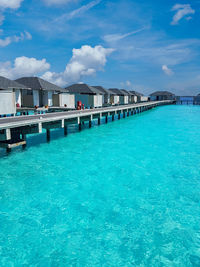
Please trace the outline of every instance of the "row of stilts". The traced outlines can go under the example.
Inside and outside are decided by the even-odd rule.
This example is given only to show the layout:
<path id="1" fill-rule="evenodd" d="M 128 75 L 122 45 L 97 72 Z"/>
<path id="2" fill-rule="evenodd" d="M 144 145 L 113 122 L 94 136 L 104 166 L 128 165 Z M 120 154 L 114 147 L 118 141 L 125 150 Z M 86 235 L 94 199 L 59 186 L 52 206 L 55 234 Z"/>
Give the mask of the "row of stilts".
<path id="1" fill-rule="evenodd" d="M 142 106 L 144 107 L 139 107 L 132 110 L 131 111 L 123 112 L 123 118 L 126 118 L 126 114 L 128 118 L 130 116 L 132 116 L 134 115 L 142 112 L 153 108 L 155 106 Z M 88 120 L 86 120 L 79 123 L 78 126 L 78 130 L 81 131 L 83 127 L 84 126 L 86 121 L 89 123 L 89 128 L 93 127 L 92 126 L 92 119 Z M 108 123 L 108 119 L 109 115 L 105 115 L 107 116 L 101 116 L 97 118 L 97 124 L 100 125 L 101 125 L 101 121 L 102 117 L 105 117 L 105 123 Z M 46 129 L 46 134 L 47 142 L 50 142 L 51 138 L 50 133 L 50 129 Z M 64 136 L 67 136 L 68 134 L 68 129 L 66 125 L 63 128 L 64 132 Z M 111 116 L 112 117 L 111 121 L 115 121 L 116 115 L 117 114 L 113 114 L 109 116 Z M 119 119 L 120 121 L 122 112 L 120 111 L 117 115 L 118 121 Z"/>

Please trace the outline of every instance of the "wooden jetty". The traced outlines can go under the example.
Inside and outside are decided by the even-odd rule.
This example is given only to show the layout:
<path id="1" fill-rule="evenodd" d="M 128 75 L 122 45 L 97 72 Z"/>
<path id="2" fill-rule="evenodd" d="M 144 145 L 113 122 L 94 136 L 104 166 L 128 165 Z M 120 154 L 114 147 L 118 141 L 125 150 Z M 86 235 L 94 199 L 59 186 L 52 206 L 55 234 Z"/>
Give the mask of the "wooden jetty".
<path id="1" fill-rule="evenodd" d="M 101 125 L 101 119 L 104 118 L 106 123 L 108 122 L 108 117 L 111 116 L 113 122 L 116 115 L 120 119 L 123 113 L 123 119 L 127 116 L 133 115 L 153 108 L 158 106 L 165 105 L 174 104 L 175 101 L 167 100 L 165 101 L 156 101 L 125 105 L 107 107 L 105 108 L 101 108 L 82 110 L 78 110 L 52 113 L 24 116 L 8 117 L 0 119 L 0 147 L 6 148 L 9 153 L 12 148 L 19 146 L 26 147 L 26 135 L 31 134 L 42 133 L 42 129 L 46 129 L 47 141 L 50 141 L 50 129 L 63 128 L 64 130 L 64 135 L 67 135 L 67 126 L 73 124 L 78 124 L 81 131 L 82 125 L 85 121 L 89 122 L 89 127 L 92 127 L 92 120 L 98 120 L 98 124 Z"/>

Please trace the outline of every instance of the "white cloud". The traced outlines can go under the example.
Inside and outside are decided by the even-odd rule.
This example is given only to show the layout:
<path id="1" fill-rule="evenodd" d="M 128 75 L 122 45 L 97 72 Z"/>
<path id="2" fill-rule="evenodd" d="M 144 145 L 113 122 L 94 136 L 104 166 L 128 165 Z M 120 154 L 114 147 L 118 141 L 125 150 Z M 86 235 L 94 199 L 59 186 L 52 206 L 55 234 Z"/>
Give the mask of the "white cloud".
<path id="1" fill-rule="evenodd" d="M 0 8 L 8 8 L 15 9 L 19 8 L 21 4 L 23 1 L 24 0 L 0 0 Z"/>
<path id="2" fill-rule="evenodd" d="M 54 22 L 62 22 L 66 20 L 67 21 L 73 19 L 75 17 L 77 17 L 89 10 L 100 3 L 103 0 L 95 0 L 88 3 L 89 4 L 84 5 L 77 9 L 76 9 L 69 13 L 66 13 L 54 20 Z"/>
<path id="3" fill-rule="evenodd" d="M 15 59 L 15 61 L 13 67 L 10 61 L 6 62 L 0 63 L 0 75 L 3 76 L 13 79 L 18 78 L 24 76 L 31 76 L 35 75 L 39 73 L 42 73 L 50 68 L 50 64 L 46 62 L 46 59 L 38 60 L 34 58 L 30 58 L 23 56 Z"/>
<path id="4" fill-rule="evenodd" d="M 173 6 L 172 11 L 176 11 L 176 13 L 173 17 L 173 19 L 171 23 L 171 25 L 177 25 L 180 20 L 185 16 L 189 15 L 190 14 L 194 14 L 195 12 L 195 10 L 191 8 L 191 5 L 189 4 L 177 4 Z M 191 18 L 191 16 L 188 17 Z"/>
<path id="5" fill-rule="evenodd" d="M 132 83 L 128 80 L 125 82 L 121 82 L 120 85 L 125 88 L 129 88 L 132 87 Z"/>
<path id="6" fill-rule="evenodd" d="M 103 40 L 109 43 L 118 41 L 123 39 L 129 36 L 133 35 L 142 31 L 148 28 L 146 27 L 144 27 L 135 31 L 130 32 L 125 34 L 119 34 L 121 33 L 115 34 L 111 34 L 103 36 Z"/>
<path id="7" fill-rule="evenodd" d="M 132 85 L 130 81 L 126 81 L 126 85 L 129 87 Z"/>
<path id="8" fill-rule="evenodd" d="M 101 2 L 101 0 L 95 0 L 91 2 L 73 11 L 69 14 L 69 17 L 72 18 L 86 12 L 87 11 Z"/>
<path id="9" fill-rule="evenodd" d="M 13 42 L 17 42 L 25 40 L 30 40 L 32 39 L 32 35 L 28 32 L 24 31 L 26 32 L 22 33 L 18 36 L 17 35 L 4 38 L 5 39 L 0 39 L 0 47 L 5 47 L 12 43 Z"/>
<path id="10" fill-rule="evenodd" d="M 169 69 L 167 65 L 163 65 L 162 68 L 163 71 L 166 75 L 171 76 L 175 73 L 170 69 L 170 67 Z"/>
<path id="11" fill-rule="evenodd" d="M 80 82 L 80 79 L 85 76 L 89 76 L 94 74 L 98 71 L 102 71 L 107 61 L 107 56 L 113 52 L 113 49 L 105 48 L 101 46 L 97 46 L 93 47 L 86 45 L 78 49 L 73 49 L 73 54 L 71 59 L 67 65 L 64 72 L 59 73 L 47 71 L 50 69 L 50 64 L 45 60 L 47 59 L 38 60 L 34 58 L 29 58 L 24 56 L 16 58 L 13 65 L 9 62 L 0 62 L 0 75 L 13 79 L 24 76 L 29 76 L 42 75 L 42 79 L 43 78 L 58 85 L 63 86 L 73 82 Z"/>
<path id="12" fill-rule="evenodd" d="M 105 65 L 107 60 L 107 56 L 111 54 L 113 51 L 113 49 L 107 48 L 105 48 L 101 46 L 97 46 L 93 47 L 87 45 L 83 45 L 80 49 L 73 49 L 73 54 L 71 59 L 68 64 L 67 64 L 65 69 L 64 72 L 58 73 L 47 71 L 42 77 L 47 80 L 51 82 L 53 82 L 61 86 L 63 86 L 69 83 L 74 82 L 79 82 L 82 77 L 85 76 L 89 76 L 94 74 L 98 71 L 102 70 Z"/>

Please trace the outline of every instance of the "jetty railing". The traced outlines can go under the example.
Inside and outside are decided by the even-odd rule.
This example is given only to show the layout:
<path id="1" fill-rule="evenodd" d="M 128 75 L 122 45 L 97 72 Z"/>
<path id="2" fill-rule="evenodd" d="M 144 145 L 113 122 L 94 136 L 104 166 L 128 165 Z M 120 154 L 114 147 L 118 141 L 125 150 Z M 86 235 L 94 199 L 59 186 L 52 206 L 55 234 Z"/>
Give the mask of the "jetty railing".
<path id="1" fill-rule="evenodd" d="M 82 125 L 85 121 L 89 122 L 89 127 L 92 127 L 92 120 L 98 120 L 98 124 L 101 125 L 101 120 L 104 116 L 106 124 L 108 121 L 108 117 L 112 115 L 112 121 L 114 121 L 116 114 L 120 120 L 122 113 L 124 118 L 128 116 L 143 112 L 158 106 L 165 105 L 174 104 L 176 101 L 167 100 L 165 101 L 154 101 L 134 104 L 115 106 L 85 110 L 80 110 L 63 112 L 59 112 L 43 114 L 35 115 L 1 118 L 0 121 L 0 147 L 6 148 L 7 152 L 10 152 L 12 148 L 19 146 L 26 147 L 26 135 L 31 134 L 36 134 L 41 133 L 45 128 L 46 132 L 47 141 L 50 141 L 50 130 L 52 129 L 63 128 L 65 137 L 67 134 L 67 129 L 68 125 L 78 124 L 79 130 L 82 130 Z"/>

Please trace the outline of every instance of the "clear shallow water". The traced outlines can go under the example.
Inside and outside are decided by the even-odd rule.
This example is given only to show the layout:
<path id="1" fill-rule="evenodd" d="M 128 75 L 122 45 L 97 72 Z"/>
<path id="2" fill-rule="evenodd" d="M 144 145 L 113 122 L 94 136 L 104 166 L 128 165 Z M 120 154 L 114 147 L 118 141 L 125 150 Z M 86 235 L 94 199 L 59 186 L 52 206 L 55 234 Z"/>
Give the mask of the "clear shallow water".
<path id="1" fill-rule="evenodd" d="M 200 133 L 200 107 L 194 106 L 165 106 L 135 116 L 70 135 L 65 138 L 55 138 L 49 144 L 43 143 L 37 145 L 37 138 L 30 138 L 28 143 L 35 143 L 25 151 L 19 151 L 0 158 L 0 266 L 106 266 L 200 266 Z M 55 132 L 54 135 L 61 136 L 61 132 Z M 45 140 L 43 135 L 39 140 Z"/>

